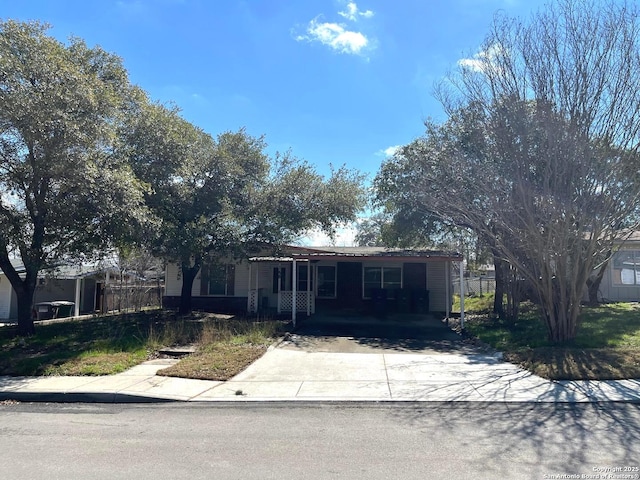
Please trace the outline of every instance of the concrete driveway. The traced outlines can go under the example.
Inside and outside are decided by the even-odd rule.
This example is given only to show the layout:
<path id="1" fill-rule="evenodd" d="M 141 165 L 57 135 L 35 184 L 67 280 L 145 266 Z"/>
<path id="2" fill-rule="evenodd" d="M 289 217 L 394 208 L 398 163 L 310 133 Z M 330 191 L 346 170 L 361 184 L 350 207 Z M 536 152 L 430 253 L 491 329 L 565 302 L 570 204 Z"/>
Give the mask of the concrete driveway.
<path id="1" fill-rule="evenodd" d="M 301 321 L 297 329 L 286 338 L 279 348 L 310 352 L 341 353 L 369 353 L 374 354 L 391 353 L 424 354 L 452 353 L 471 354 L 487 353 L 465 341 L 444 322 L 430 315 L 421 315 L 397 314 L 381 319 L 369 316 L 348 317 L 342 316 L 317 315 Z"/>
<path id="2" fill-rule="evenodd" d="M 386 401 L 589 401 L 590 395 L 582 390 L 583 386 L 568 382 L 550 382 L 503 360 L 500 354 L 467 344 L 441 321 L 428 316 L 391 317 L 386 319 L 315 316 L 301 322 L 296 330 L 239 375 L 201 396 L 196 400 L 228 399 L 267 400 Z"/>

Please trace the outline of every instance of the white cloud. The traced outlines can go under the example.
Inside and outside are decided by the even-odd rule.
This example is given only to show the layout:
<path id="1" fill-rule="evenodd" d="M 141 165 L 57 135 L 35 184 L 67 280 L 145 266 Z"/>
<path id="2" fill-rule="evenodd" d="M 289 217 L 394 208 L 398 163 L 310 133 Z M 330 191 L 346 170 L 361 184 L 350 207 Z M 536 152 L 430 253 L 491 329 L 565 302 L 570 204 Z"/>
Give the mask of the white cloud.
<path id="1" fill-rule="evenodd" d="M 320 23 L 317 18 L 309 22 L 306 35 L 297 36 L 296 40 L 300 41 L 304 40 L 313 41 L 317 41 L 341 53 L 354 54 L 360 54 L 369 44 L 368 38 L 363 34 L 359 32 L 347 30 L 344 24 L 326 22 Z"/>
<path id="2" fill-rule="evenodd" d="M 402 147 L 402 145 L 393 145 L 395 146 L 390 146 L 384 149 L 378 150 L 376 153 L 377 156 L 384 157 L 388 158 L 391 157 L 399 151 Z"/>
<path id="3" fill-rule="evenodd" d="M 349 2 L 346 7 L 346 10 L 338 12 L 339 15 L 352 21 L 357 21 L 359 17 L 370 18 L 374 15 L 374 12 L 370 10 L 362 11 L 359 10 L 355 2 Z"/>
<path id="4" fill-rule="evenodd" d="M 464 58 L 457 61 L 458 65 L 469 70 L 480 73 L 485 72 L 489 66 L 497 64 L 496 59 L 505 55 L 505 51 L 501 46 L 496 44 L 497 45 L 491 45 L 488 49 L 479 51 L 471 58 Z"/>
<path id="5" fill-rule="evenodd" d="M 352 29 L 345 23 L 322 21 L 322 15 L 318 15 L 317 17 L 310 21 L 304 34 L 295 36 L 296 41 L 301 41 L 318 42 L 340 53 L 359 55 L 363 54 L 367 50 L 373 50 L 372 41 L 362 32 Z M 355 2 L 350 2 L 346 4 L 346 10 L 337 12 L 339 15 L 351 22 L 355 22 L 360 18 L 371 18 L 374 14 L 372 10 L 360 11 Z"/>
<path id="6" fill-rule="evenodd" d="M 396 146 L 391 146 L 383 150 L 383 152 L 386 156 L 390 157 L 394 155 L 402 146 L 400 145 L 394 145 Z"/>

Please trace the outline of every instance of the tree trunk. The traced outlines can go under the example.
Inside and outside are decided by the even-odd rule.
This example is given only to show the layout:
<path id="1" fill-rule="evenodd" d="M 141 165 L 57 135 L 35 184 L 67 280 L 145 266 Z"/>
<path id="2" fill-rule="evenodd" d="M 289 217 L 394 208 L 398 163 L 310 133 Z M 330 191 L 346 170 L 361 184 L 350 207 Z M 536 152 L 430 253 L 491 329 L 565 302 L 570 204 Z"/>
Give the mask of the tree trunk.
<path id="1" fill-rule="evenodd" d="M 507 296 L 507 307 L 503 313 L 508 322 L 513 323 L 517 321 L 519 313 L 520 300 L 521 300 L 522 283 L 515 269 L 503 262 L 503 273 L 506 278 L 504 282 Z"/>
<path id="2" fill-rule="evenodd" d="M 598 298 L 598 293 L 600 285 L 610 261 L 608 260 L 603 263 L 595 276 L 593 277 L 590 276 L 587 280 L 586 284 L 587 284 L 589 304 L 593 306 L 597 305 L 599 303 Z"/>
<path id="3" fill-rule="evenodd" d="M 580 313 L 580 306 L 579 299 L 572 298 L 568 294 L 570 290 L 567 285 L 563 285 L 555 279 L 554 279 L 547 284 L 548 288 L 539 292 L 540 298 L 540 302 L 547 328 L 549 341 L 556 343 L 565 343 L 575 338 L 577 331 L 577 327 L 578 317 Z"/>
<path id="4" fill-rule="evenodd" d="M 505 263 L 499 256 L 496 249 L 492 248 L 493 258 L 494 256 L 495 279 L 495 293 L 494 298 L 493 313 L 502 319 L 504 316 L 504 301 L 503 299 L 505 291 L 505 270 L 504 272 Z"/>
<path id="5" fill-rule="evenodd" d="M 23 260 L 26 272 L 23 279 L 11 263 L 6 248 L 0 250 L 0 267 L 9 281 L 16 294 L 18 313 L 18 335 L 23 336 L 30 336 L 35 334 L 35 328 L 33 314 L 33 299 L 36 287 L 40 264 L 36 262 Z"/>
<path id="6" fill-rule="evenodd" d="M 179 309 L 179 314 L 189 314 L 192 310 L 192 293 L 193 283 L 200 269 L 200 261 L 196 261 L 194 265 L 191 265 L 191 262 L 183 260 L 181 264 L 182 278 L 182 282 L 181 295 Z"/>
<path id="7" fill-rule="evenodd" d="M 33 298 L 35 290 L 35 283 L 31 289 L 22 282 L 23 284 L 21 288 L 15 289 L 17 298 L 18 318 L 18 335 L 23 336 L 30 336 L 35 334 L 35 328 L 33 310 Z"/>

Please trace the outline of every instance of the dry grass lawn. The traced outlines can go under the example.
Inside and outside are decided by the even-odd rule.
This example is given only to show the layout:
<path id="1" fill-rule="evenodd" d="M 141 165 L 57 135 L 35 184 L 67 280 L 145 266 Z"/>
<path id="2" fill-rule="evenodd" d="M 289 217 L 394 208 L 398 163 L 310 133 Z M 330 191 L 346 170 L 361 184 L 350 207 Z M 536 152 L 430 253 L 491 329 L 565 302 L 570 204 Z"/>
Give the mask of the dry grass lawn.
<path id="1" fill-rule="evenodd" d="M 535 374 L 545 378 L 556 380 L 601 380 L 640 379 L 640 304 L 627 302 L 607 304 L 594 307 L 584 307 L 581 317 L 577 336 L 574 340 L 565 344 L 552 344 L 547 339 L 547 332 L 536 308 L 531 304 L 524 304 L 520 317 L 516 322 L 509 323 L 493 317 L 485 311 L 481 313 L 471 313 L 467 316 L 466 333 L 504 353 L 505 360 L 519 365 Z"/>
<path id="2" fill-rule="evenodd" d="M 197 313 L 184 317 L 178 317 L 172 312 L 154 311 L 122 315 L 114 315 L 50 324 L 40 324 L 36 326 L 36 335 L 24 338 L 15 336 L 15 329 L 11 327 L 0 328 L 0 375 L 22 376 L 85 375 L 110 375 L 120 373 L 151 358 L 157 358 L 159 351 L 164 348 L 188 345 L 197 345 L 196 353 L 184 358 L 176 365 L 160 373 L 164 375 L 198 379 L 225 380 L 234 376 L 260 357 L 281 333 L 284 323 L 272 320 L 258 322 L 248 319 L 204 313 Z"/>

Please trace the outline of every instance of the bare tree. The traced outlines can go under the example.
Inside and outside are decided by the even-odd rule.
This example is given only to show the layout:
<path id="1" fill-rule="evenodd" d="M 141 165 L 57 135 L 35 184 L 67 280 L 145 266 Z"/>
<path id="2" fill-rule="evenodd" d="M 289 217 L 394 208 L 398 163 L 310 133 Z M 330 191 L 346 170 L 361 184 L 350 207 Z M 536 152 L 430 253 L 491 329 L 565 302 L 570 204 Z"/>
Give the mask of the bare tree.
<path id="1" fill-rule="evenodd" d="M 449 163 L 451 181 L 465 175 L 467 179 L 452 183 L 447 197 L 428 199 L 430 207 L 489 236 L 503 257 L 531 283 L 541 305 L 551 341 L 565 341 L 575 337 L 582 298 L 588 277 L 598 260 L 610 252 L 621 225 L 637 222 L 640 182 L 638 176 L 638 153 L 640 126 L 640 26 L 636 5 L 610 2 L 562 0 L 536 13 L 528 22 L 497 16 L 479 54 L 459 62 L 459 69 L 438 87 L 438 96 L 451 114 L 465 110 L 465 122 L 456 122 L 469 130 L 458 131 L 448 154 L 455 159 Z M 472 194 L 461 190 L 470 185 Z"/>

